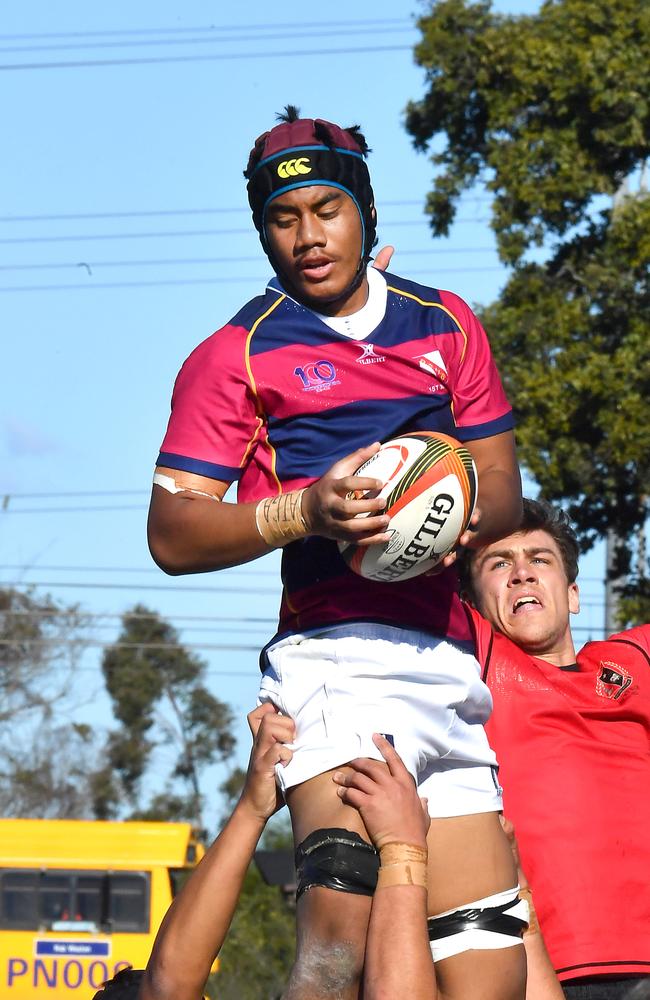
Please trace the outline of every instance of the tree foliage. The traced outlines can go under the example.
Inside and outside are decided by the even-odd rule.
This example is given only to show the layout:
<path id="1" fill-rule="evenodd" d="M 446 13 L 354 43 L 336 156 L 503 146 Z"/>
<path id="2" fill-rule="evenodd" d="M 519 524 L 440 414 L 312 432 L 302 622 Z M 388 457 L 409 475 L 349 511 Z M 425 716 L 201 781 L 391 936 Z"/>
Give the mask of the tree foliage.
<path id="1" fill-rule="evenodd" d="M 0 812 L 5 816 L 74 817 L 89 815 L 93 748 L 92 734 L 87 726 L 64 722 L 64 710 L 69 707 L 74 672 L 84 645 L 82 630 L 85 620 L 77 605 L 67 606 L 32 590 L 0 589 Z"/>
<path id="2" fill-rule="evenodd" d="M 39 596 L 32 590 L 19 591 L 13 588 L 0 589 L 0 727 L 11 721 L 13 730 L 24 720 L 41 722 L 51 717 L 53 705 L 65 695 L 72 671 L 83 646 L 79 631 L 84 619 L 76 605 L 66 606 L 53 600 L 49 595 Z"/>
<path id="3" fill-rule="evenodd" d="M 272 1000 L 281 995 L 288 979 L 295 952 L 295 916 L 283 900 L 278 887 L 265 885 L 257 869 L 251 865 L 246 877 L 241 897 L 229 932 L 220 954 L 220 971 L 214 978 L 209 994 L 223 1000 Z"/>
<path id="4" fill-rule="evenodd" d="M 205 662 L 182 645 L 175 629 L 157 613 L 141 605 L 137 605 L 123 616 L 122 629 L 115 644 L 105 651 L 102 666 L 107 690 L 112 700 L 114 714 L 121 726 L 110 733 L 107 746 L 108 767 L 114 772 L 114 778 L 105 773 L 105 789 L 117 780 L 123 793 L 133 806 L 133 817 L 155 819 L 188 819 L 201 825 L 203 799 L 200 782 L 202 771 L 216 762 L 226 759 L 233 750 L 235 741 L 231 732 L 232 718 L 230 709 L 204 687 Z M 172 748 L 173 761 L 165 790 L 144 805 L 141 800 L 142 779 L 156 749 L 161 747 Z M 106 796 L 106 804 L 110 809 L 111 791 Z"/>
<path id="5" fill-rule="evenodd" d="M 517 420 L 519 454 L 550 500 L 564 501 L 585 542 L 615 526 L 622 536 L 630 536 L 645 519 L 650 480 L 650 439 L 646 408 L 650 393 L 650 354 L 647 343 L 650 326 L 650 285 L 647 262 L 650 257 L 650 196 L 631 199 L 613 217 L 611 212 L 588 226 L 586 234 L 565 242 L 546 265 L 527 264 L 516 270 L 497 302 L 482 312 Z"/>
<path id="6" fill-rule="evenodd" d="M 426 94 L 408 106 L 406 124 L 418 149 L 429 149 L 436 172 L 427 205 L 434 234 L 445 235 L 452 224 L 461 194 L 479 182 L 494 194 L 492 222 L 501 256 L 514 270 L 498 300 L 482 312 L 517 419 L 520 455 L 548 498 L 568 502 L 585 546 L 611 528 L 629 538 L 645 520 L 650 489 L 650 425 L 644 412 L 650 386 L 650 355 L 647 332 L 650 320 L 649 249 L 650 200 L 638 178 L 650 151 L 650 5 L 627 0 L 547 0 L 533 16 L 505 16 L 492 13 L 489 3 L 441 0 L 418 22 L 423 36 L 415 56 L 426 72 Z M 639 189 L 612 208 L 612 197 L 631 182 Z M 530 249 L 543 244 L 545 263 L 531 262 Z"/>
<path id="7" fill-rule="evenodd" d="M 98 748 L 91 728 L 84 724 L 74 723 L 53 725 L 47 724 L 29 730 L 22 739 L 15 734 L 9 745 L 4 748 L 2 775 L 0 779 L 0 813 L 6 817 L 28 817 L 66 819 L 79 818 L 92 818 L 95 774 L 99 768 L 97 756 Z"/>
<path id="8" fill-rule="evenodd" d="M 494 227 L 503 258 L 514 264 L 530 244 L 541 244 L 549 234 L 564 235 L 588 216 L 594 194 L 612 194 L 650 154 L 650 7 L 635 0 L 547 0 L 535 15 L 509 16 L 492 13 L 488 1 L 471 4 L 461 0 L 441 0 L 418 23 L 423 36 L 414 53 L 426 73 L 426 94 L 408 105 L 406 123 L 418 149 L 427 149 L 435 136 L 445 140 L 443 148 L 434 150 L 431 159 L 437 169 L 428 207 L 435 234 L 447 234 L 461 193 L 481 179 L 494 194 Z"/>

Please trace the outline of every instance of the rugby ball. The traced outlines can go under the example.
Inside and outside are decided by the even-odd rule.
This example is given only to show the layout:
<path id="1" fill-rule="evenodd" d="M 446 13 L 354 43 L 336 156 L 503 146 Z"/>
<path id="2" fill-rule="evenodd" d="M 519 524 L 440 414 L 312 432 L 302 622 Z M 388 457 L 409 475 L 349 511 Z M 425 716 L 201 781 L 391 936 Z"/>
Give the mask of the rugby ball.
<path id="1" fill-rule="evenodd" d="M 338 541 L 339 549 L 348 566 L 361 577 L 380 582 L 395 582 L 409 579 L 434 568 L 455 546 L 468 525 L 475 506 L 478 485 L 476 468 L 469 451 L 453 438 L 439 433 L 419 431 L 407 433 L 384 443 L 378 452 L 358 469 L 355 474 L 379 479 L 385 484 L 378 495 L 387 498 L 385 512 L 390 518 L 388 543 L 364 546 Z"/>

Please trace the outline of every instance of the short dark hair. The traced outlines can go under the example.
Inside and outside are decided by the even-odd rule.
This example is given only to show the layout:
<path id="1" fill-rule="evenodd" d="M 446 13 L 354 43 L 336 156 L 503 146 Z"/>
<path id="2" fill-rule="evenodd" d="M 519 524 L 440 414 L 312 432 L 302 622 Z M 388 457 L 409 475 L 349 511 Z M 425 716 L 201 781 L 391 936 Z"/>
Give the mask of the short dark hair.
<path id="1" fill-rule="evenodd" d="M 579 547 L 576 534 L 566 513 L 561 509 L 555 507 L 546 501 L 523 498 L 523 512 L 519 526 L 514 530 L 525 534 L 538 530 L 544 530 L 556 543 L 560 552 L 568 583 L 574 583 L 578 575 L 578 567 Z M 457 562 L 461 591 L 474 603 L 476 596 L 474 589 L 472 572 L 475 561 L 482 549 L 464 549 L 460 554 Z"/>
<path id="2" fill-rule="evenodd" d="M 129 966 L 117 972 L 111 980 L 105 982 L 101 990 L 95 994 L 93 1000 L 137 1000 L 145 970 L 136 970 Z"/>

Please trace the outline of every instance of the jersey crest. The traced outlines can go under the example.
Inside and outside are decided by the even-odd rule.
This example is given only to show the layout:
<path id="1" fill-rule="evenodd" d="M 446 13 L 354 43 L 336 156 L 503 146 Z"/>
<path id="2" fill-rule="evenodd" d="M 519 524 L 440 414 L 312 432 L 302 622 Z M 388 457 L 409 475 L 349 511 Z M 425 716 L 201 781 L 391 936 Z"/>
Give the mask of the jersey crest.
<path id="1" fill-rule="evenodd" d="M 599 696 L 614 700 L 619 700 L 625 691 L 629 688 L 632 683 L 633 677 L 626 669 L 617 664 L 612 661 L 601 660 L 596 680 L 596 692 Z"/>

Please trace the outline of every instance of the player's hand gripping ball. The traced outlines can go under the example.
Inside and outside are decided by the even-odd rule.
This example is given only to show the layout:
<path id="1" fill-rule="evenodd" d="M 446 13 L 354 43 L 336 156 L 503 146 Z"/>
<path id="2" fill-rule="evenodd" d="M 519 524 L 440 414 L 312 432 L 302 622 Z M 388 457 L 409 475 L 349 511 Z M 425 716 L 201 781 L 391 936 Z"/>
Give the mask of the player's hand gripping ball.
<path id="1" fill-rule="evenodd" d="M 340 552 L 351 569 L 363 577 L 376 581 L 391 582 L 409 579 L 432 569 L 452 550 L 467 527 L 475 507 L 478 483 L 476 468 L 469 451 L 453 438 L 439 433 L 417 431 L 405 434 L 383 444 L 378 452 L 358 469 L 355 474 L 374 477 L 385 483 L 379 495 L 387 498 L 385 512 L 390 518 L 388 542 L 364 547 L 346 542 L 338 542 Z"/>

